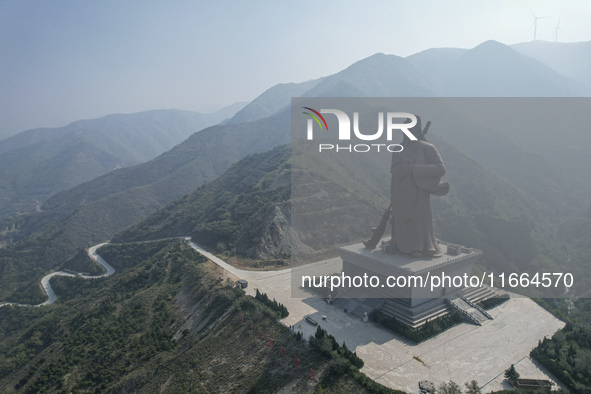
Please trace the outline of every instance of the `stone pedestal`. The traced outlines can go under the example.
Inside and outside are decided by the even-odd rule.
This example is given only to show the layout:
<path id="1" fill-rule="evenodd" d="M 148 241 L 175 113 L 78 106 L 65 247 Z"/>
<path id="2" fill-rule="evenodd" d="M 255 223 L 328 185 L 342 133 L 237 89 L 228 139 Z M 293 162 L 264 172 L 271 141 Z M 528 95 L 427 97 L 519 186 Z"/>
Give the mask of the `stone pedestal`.
<path id="1" fill-rule="evenodd" d="M 417 258 L 403 254 L 388 254 L 381 245 L 373 249 L 368 249 L 361 243 L 344 246 L 335 249 L 343 261 L 343 274 L 349 276 L 375 276 L 379 278 L 380 286 L 369 289 L 365 288 L 349 288 L 343 296 L 354 298 L 373 298 L 378 297 L 386 299 L 382 307 L 383 312 L 415 327 L 430 319 L 446 314 L 450 310 L 445 306 L 444 298 L 458 297 L 464 288 L 464 284 L 458 285 L 458 281 L 449 283 L 445 280 L 436 287 L 431 289 L 432 281 L 438 282 L 432 277 L 462 277 L 471 275 L 473 265 L 483 253 L 479 250 L 442 242 L 440 246 L 443 252 L 442 257 L 432 258 Z M 401 277 L 400 281 L 406 281 L 407 285 L 403 287 L 390 287 L 386 284 L 389 277 Z"/>

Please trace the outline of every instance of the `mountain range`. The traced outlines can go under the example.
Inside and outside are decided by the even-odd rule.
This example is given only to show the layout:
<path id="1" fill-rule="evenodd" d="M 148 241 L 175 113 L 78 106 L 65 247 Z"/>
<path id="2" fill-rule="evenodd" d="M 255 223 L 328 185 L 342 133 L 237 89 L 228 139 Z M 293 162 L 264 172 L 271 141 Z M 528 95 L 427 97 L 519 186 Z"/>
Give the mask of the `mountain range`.
<path id="1" fill-rule="evenodd" d="M 238 104 L 210 114 L 176 110 L 157 110 L 131 114 L 116 114 L 97 119 L 77 121 L 63 127 L 51 129 L 42 128 L 25 131 L 0 142 L 0 218 L 13 214 L 36 210 L 50 196 L 116 169 L 136 165 L 151 159 L 168 150 L 199 130 L 230 117 L 244 105 Z"/>
<path id="2" fill-rule="evenodd" d="M 542 62 L 555 71 L 575 81 L 586 89 L 589 89 L 591 84 L 591 72 L 588 66 L 588 60 L 591 55 L 591 42 L 563 43 L 542 41 L 538 40 L 534 41 L 512 45 L 511 47 L 522 54 Z"/>
<path id="3" fill-rule="evenodd" d="M 490 41 L 469 50 L 457 49 L 433 49 L 405 58 L 392 55 L 377 54 L 356 63 L 336 74 L 299 84 L 279 85 L 268 90 L 228 120 L 194 134 L 178 145 L 145 163 L 115 170 L 51 196 L 40 207 L 40 211 L 3 220 L 0 229 L 2 240 L 10 245 L 0 250 L 1 299 L 24 299 L 40 297 L 34 282 L 45 272 L 59 266 L 82 248 L 112 238 L 115 234 L 152 214 L 157 215 L 120 235 L 120 239 L 138 239 L 188 231 L 203 237 L 210 223 L 219 222 L 202 213 L 171 227 L 171 217 L 187 210 L 208 189 L 197 189 L 211 181 L 219 183 L 206 186 L 220 192 L 219 199 L 227 192 L 216 178 L 228 170 L 237 171 L 235 163 L 246 156 L 264 152 L 290 142 L 289 94 L 311 97 L 367 96 L 378 97 L 440 97 L 453 96 L 580 97 L 588 94 L 586 88 L 574 75 L 568 76 L 512 47 Z M 578 214 L 577 204 L 584 200 L 590 182 L 565 171 L 559 152 L 550 158 L 540 150 L 533 149 L 526 139 L 514 138 L 499 132 L 485 136 L 477 135 L 471 140 L 460 134 L 451 133 L 436 139 L 448 156 L 457 158 L 457 164 L 451 163 L 450 174 L 464 174 L 457 181 L 459 194 L 450 196 L 450 207 L 441 211 L 440 229 L 449 240 L 471 242 L 501 259 L 510 260 L 511 256 L 527 256 L 528 260 L 541 253 L 549 260 L 562 257 L 556 232 L 550 221 L 562 219 L 558 213 L 569 217 Z M 256 244 L 254 238 L 250 245 L 240 246 L 245 254 L 260 258 L 278 258 L 283 254 Z M 494 230 L 517 235 L 526 247 L 519 253 L 514 243 L 503 246 L 503 240 L 486 240 Z M 219 242 L 237 245 L 236 236 L 247 223 L 244 218 L 229 217 L 227 225 L 232 236 Z M 286 214 L 281 199 L 265 212 L 276 218 L 279 213 Z M 510 148 L 504 157 L 495 156 L 491 146 L 502 146 Z M 468 189 L 470 182 L 483 188 L 477 199 Z M 561 201 L 561 189 L 574 190 L 567 201 Z M 543 179 L 532 169 L 547 168 L 547 175 Z M 479 213 L 462 217 L 456 213 L 473 211 Z M 233 189 L 231 198 L 240 198 L 240 190 Z M 376 213 L 381 194 L 376 190 Z M 555 247 L 544 251 L 543 243 Z M 185 200 L 174 201 L 192 192 Z M 555 204 L 561 204 L 556 212 L 552 209 Z M 491 190 L 486 184 L 496 185 Z"/>

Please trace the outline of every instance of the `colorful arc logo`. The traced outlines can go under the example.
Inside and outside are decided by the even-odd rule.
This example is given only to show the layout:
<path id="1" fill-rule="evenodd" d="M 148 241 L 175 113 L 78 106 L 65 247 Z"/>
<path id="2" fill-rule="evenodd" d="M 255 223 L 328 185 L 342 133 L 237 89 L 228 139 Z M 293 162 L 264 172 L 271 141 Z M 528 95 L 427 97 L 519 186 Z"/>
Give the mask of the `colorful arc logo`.
<path id="1" fill-rule="evenodd" d="M 320 119 L 321 119 L 324 124 L 325 127 L 326 125 L 326 129 L 328 132 L 328 127 L 326 122 L 323 116 L 317 111 L 311 108 L 307 107 L 302 107 L 314 113 L 313 114 L 308 112 L 302 112 L 307 115 L 308 115 L 314 119 L 319 125 L 321 128 L 322 131 L 323 127 L 321 122 L 320 124 Z M 318 117 L 320 118 L 319 120 Z"/>

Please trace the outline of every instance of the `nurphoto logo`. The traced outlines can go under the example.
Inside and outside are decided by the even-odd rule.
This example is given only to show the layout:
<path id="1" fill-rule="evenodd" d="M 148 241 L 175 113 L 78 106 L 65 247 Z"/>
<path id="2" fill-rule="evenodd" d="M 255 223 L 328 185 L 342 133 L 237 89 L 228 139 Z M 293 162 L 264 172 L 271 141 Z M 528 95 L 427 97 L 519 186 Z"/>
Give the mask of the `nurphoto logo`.
<path id="1" fill-rule="evenodd" d="M 384 117 L 384 112 L 378 112 L 378 127 L 377 131 L 367 134 L 361 132 L 359 125 L 359 112 L 353 112 L 353 134 L 356 139 L 363 141 L 376 141 L 383 137 L 384 129 L 386 130 L 386 137 L 387 141 L 392 141 L 395 130 L 400 131 L 410 140 L 417 141 L 417 139 L 410 131 L 417 123 L 417 118 L 414 114 L 403 112 L 387 112 Z M 314 140 L 314 122 L 323 131 L 329 132 L 327 121 L 322 114 L 331 114 L 336 116 L 338 123 L 338 141 L 351 141 L 352 138 L 350 117 L 343 111 L 336 109 L 321 109 L 318 111 L 309 107 L 302 107 L 308 111 L 302 112 L 310 117 L 307 121 L 307 140 Z M 372 151 L 378 151 L 399 152 L 403 150 L 403 146 L 399 144 L 374 143 L 370 144 L 341 144 L 319 143 L 319 152 L 330 151 L 341 152 L 341 151 L 362 153 Z M 403 120 L 403 123 L 395 122 L 395 120 Z"/>

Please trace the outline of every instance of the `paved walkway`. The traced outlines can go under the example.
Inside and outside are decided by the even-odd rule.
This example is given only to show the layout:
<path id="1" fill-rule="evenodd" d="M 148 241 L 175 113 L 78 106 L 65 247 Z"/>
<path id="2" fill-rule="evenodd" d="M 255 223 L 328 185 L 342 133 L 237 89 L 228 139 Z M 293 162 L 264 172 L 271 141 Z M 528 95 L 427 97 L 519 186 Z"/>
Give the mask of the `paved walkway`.
<path id="1" fill-rule="evenodd" d="M 515 298 L 489 311 L 495 320 L 485 319 L 481 327 L 466 323 L 457 325 L 438 335 L 417 345 L 371 322 L 365 323 L 318 298 L 292 298 L 290 293 L 291 279 L 290 273 L 281 271 L 272 276 L 255 278 L 245 273 L 251 293 L 258 288 L 286 306 L 291 314 L 282 321 L 289 326 L 293 326 L 307 337 L 315 333 L 316 327 L 306 322 L 305 317 L 310 316 L 315 320 L 341 343 L 345 341 L 349 348 L 355 351 L 366 362 L 362 371 L 376 381 L 389 387 L 414 393 L 418 391 L 418 380 L 429 380 L 438 385 L 442 382 L 452 380 L 460 384 L 474 380 L 484 385 L 497 378 L 511 365 L 523 360 L 542 338 L 549 337 L 565 325 L 531 300 L 526 298 Z M 489 392 L 499 389 L 489 383 L 482 392 Z M 338 266 L 339 258 L 322 264 Z M 522 377 L 530 377 L 525 370 Z"/>

